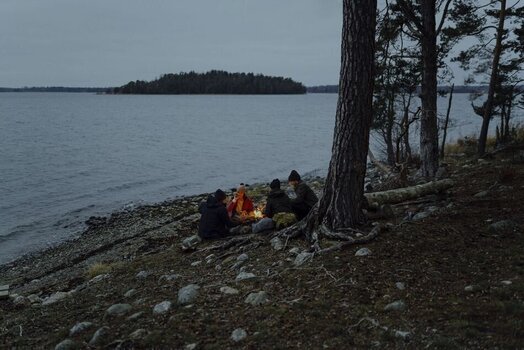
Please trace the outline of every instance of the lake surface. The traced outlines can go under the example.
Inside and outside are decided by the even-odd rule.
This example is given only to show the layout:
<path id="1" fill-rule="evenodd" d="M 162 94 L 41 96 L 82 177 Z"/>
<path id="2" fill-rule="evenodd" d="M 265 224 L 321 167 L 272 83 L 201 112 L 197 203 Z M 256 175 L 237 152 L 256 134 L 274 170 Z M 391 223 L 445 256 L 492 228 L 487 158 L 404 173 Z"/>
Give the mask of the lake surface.
<path id="1" fill-rule="evenodd" d="M 276 177 L 286 178 L 291 169 L 296 169 L 302 174 L 323 174 L 329 162 L 337 98 L 336 94 L 314 94 L 291 96 L 135 96 L 52 93 L 0 93 L 0 265 L 25 253 L 50 246 L 79 234 L 84 229 L 83 222 L 91 215 L 106 215 L 113 211 L 190 194 L 196 194 L 234 187 L 239 183 L 267 182 Z M 480 129 L 481 119 L 473 114 L 466 94 L 454 96 L 452 111 L 455 126 L 451 131 L 450 139 L 475 134 Z M 447 102 L 446 98 L 440 98 L 438 107 L 444 112 Z M 372 138 L 373 148 L 379 147 L 376 138 Z"/>

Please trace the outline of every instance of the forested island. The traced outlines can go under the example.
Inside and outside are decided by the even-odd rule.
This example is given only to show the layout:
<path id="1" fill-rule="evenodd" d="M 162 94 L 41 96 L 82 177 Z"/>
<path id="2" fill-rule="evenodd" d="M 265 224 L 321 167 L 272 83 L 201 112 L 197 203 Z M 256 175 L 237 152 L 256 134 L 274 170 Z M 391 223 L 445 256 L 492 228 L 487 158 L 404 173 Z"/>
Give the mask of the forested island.
<path id="1" fill-rule="evenodd" d="M 265 76 L 261 74 L 245 73 L 231 73 L 224 71 L 213 70 L 205 73 L 199 73 L 192 71 L 187 73 L 183 72 L 176 74 L 166 74 L 155 80 L 148 82 L 139 80 L 130 82 L 123 86 L 110 89 L 107 92 L 111 94 L 306 94 L 306 88 L 302 83 L 296 82 L 289 78 Z"/>

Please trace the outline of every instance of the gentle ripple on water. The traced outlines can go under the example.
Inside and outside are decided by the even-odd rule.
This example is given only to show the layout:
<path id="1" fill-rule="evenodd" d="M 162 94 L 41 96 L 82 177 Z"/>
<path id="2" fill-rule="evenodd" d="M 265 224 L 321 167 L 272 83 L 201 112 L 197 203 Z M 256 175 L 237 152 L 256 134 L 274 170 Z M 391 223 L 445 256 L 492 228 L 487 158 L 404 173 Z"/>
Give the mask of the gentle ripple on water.
<path id="1" fill-rule="evenodd" d="M 83 230 L 82 222 L 91 215 L 104 215 L 131 203 L 151 203 L 183 195 L 214 191 L 218 187 L 229 188 L 240 182 L 259 182 L 286 177 L 291 169 L 308 172 L 322 173 L 329 161 L 337 95 L 331 94 L 316 94 L 293 96 L 111 96 L 88 94 L 37 93 L 1 93 L 0 102 L 0 263 L 4 263 L 24 253 L 59 242 Z M 476 133 L 480 126 L 480 118 L 473 116 L 466 95 L 454 95 L 453 114 L 462 118 L 451 132 L 450 139 Z M 447 100 L 439 99 L 439 106 L 443 111 Z M 376 138 L 371 138 L 376 147 Z"/>

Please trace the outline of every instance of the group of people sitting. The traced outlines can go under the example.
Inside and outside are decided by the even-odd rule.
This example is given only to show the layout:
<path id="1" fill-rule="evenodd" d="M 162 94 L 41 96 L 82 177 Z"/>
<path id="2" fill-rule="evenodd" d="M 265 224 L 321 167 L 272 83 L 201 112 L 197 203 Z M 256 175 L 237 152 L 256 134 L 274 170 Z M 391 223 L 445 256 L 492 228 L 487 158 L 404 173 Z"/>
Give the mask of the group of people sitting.
<path id="1" fill-rule="evenodd" d="M 240 233 L 242 228 L 255 221 L 255 209 L 253 201 L 246 194 L 246 189 L 244 185 L 240 185 L 237 190 L 233 199 L 228 202 L 225 192 L 220 189 L 208 197 L 206 202 L 201 203 L 199 210 L 202 215 L 199 226 L 199 236 L 203 239 L 219 238 Z M 298 172 L 293 169 L 288 178 L 288 183 L 295 190 L 296 198 L 290 199 L 286 193 L 280 188 L 281 182 L 275 178 L 270 185 L 270 190 L 261 220 L 253 224 L 248 231 L 259 232 L 275 228 L 273 217 L 279 213 L 293 213 L 298 221 L 305 218 L 318 200 L 314 192 L 301 178 Z"/>

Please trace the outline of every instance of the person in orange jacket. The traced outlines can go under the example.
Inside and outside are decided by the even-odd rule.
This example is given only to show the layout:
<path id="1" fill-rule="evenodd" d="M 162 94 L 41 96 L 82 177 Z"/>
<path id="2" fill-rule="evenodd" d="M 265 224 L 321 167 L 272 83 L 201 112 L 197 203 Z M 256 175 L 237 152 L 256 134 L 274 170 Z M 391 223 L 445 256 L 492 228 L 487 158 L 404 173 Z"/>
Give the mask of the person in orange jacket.
<path id="1" fill-rule="evenodd" d="M 235 221 L 245 222 L 247 218 L 254 217 L 254 206 L 252 201 L 246 194 L 246 187 L 241 183 L 236 192 L 234 198 L 227 207 L 228 215 Z"/>

